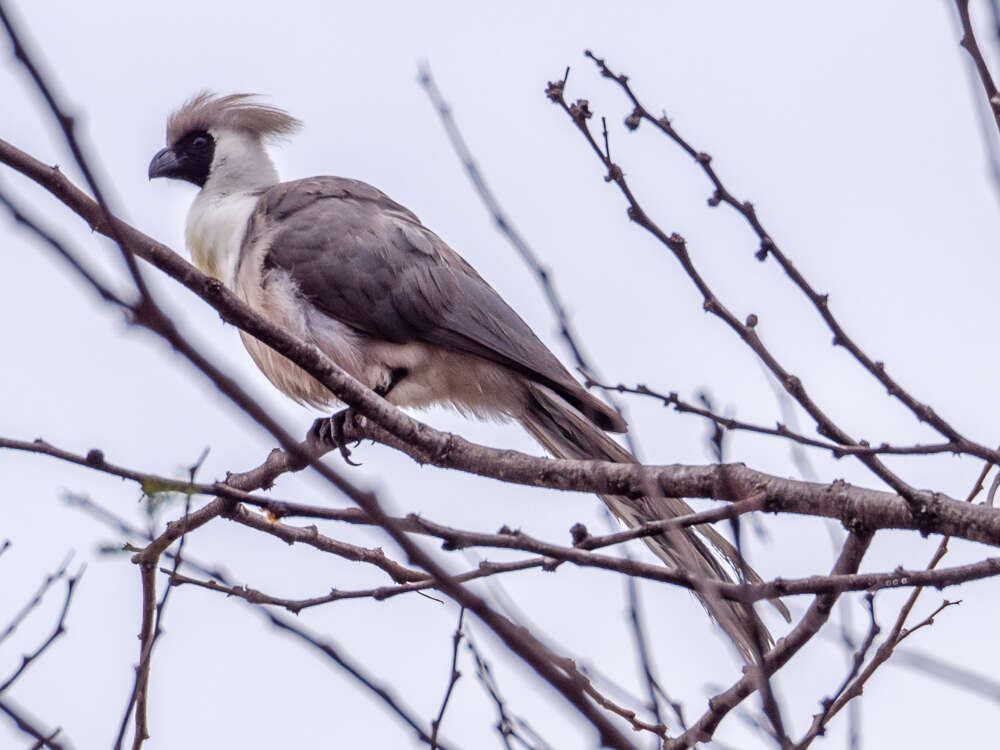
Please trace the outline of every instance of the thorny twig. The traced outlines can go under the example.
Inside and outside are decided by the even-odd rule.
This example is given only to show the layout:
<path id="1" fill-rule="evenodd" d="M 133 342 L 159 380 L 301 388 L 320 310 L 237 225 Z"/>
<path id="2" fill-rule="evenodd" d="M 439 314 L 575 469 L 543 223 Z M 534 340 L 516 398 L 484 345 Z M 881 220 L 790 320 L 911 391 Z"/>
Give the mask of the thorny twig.
<path id="1" fill-rule="evenodd" d="M 690 588 L 695 585 L 694 576 L 682 571 L 670 571 L 662 566 L 601 555 L 587 554 L 592 550 L 672 529 L 727 519 L 762 508 L 766 494 L 740 500 L 733 496 L 737 489 L 713 484 L 714 489 L 735 501 L 729 505 L 665 521 L 651 522 L 635 529 L 592 537 L 582 525 L 574 526 L 574 547 L 567 547 L 538 540 L 518 530 L 503 529 L 498 534 L 462 530 L 413 515 L 392 520 L 408 533 L 428 534 L 440 538 L 450 550 L 477 546 L 513 549 L 534 553 L 546 558 L 606 569 Z M 833 578 L 820 576 L 791 580 L 778 579 L 765 584 L 714 584 L 722 596 L 740 601 L 752 601 L 786 595 L 820 593 L 840 587 L 844 590 L 925 585 L 948 586 L 995 575 L 1000 567 L 1000 558 L 987 558 L 976 563 L 935 571 L 898 570 Z M 364 524 L 373 523 L 369 517 L 356 509 L 333 509 L 261 499 L 241 490 L 246 502 L 260 506 L 277 516 L 300 514 Z M 262 517 L 246 524 L 280 535 L 287 540 L 304 541 L 323 549 L 327 538 L 312 529 L 303 530 L 266 520 Z M 340 592 L 317 598 L 330 601 L 367 596 L 379 598 L 435 586 L 430 580 L 421 579 L 397 588 L 384 587 L 357 592 Z M 222 500 L 216 500 L 191 515 L 187 522 L 201 525 L 222 512 Z M 544 565 L 543 559 L 511 563 L 486 563 L 497 568 L 488 572 L 505 572 Z M 173 526 L 172 533 L 158 541 L 157 550 L 161 552 L 189 526 L 183 523 Z M 233 521 L 247 520 L 250 514 L 238 506 L 226 512 Z M 741 467 L 721 465 L 727 476 L 738 476 Z M 280 600 L 282 606 L 309 606 L 309 600 L 290 601 Z M 255 471 L 242 475 L 231 475 L 230 482 L 241 476 L 259 476 Z M 18 442 L 0 438 L 0 446 Z M 479 576 L 471 572 L 460 580 L 469 580 Z M 120 469 L 136 476 L 141 473 Z M 243 590 L 253 599 L 252 590 Z"/>
<path id="2" fill-rule="evenodd" d="M 15 670 L 0 686 L 0 695 L 9 689 L 17 680 L 65 631 L 65 623 L 68 611 L 79 580 L 86 567 L 81 565 L 80 571 L 66 579 L 66 593 L 56 624 L 47 638 L 32 652 L 23 656 L 20 664 Z M 0 712 L 5 713 L 19 729 L 36 740 L 34 747 L 55 750 L 69 750 L 69 745 L 55 740 L 62 730 L 57 728 L 51 732 L 42 731 L 25 711 L 16 706 L 8 697 L 4 696 L 0 698 Z M 4 637 L 8 636 L 39 603 L 54 582 L 64 577 L 71 557 L 67 558 L 56 572 L 47 576 L 36 595 L 15 617 L 4 633 Z M 4 542 L 0 550 L 6 550 L 9 545 Z"/>

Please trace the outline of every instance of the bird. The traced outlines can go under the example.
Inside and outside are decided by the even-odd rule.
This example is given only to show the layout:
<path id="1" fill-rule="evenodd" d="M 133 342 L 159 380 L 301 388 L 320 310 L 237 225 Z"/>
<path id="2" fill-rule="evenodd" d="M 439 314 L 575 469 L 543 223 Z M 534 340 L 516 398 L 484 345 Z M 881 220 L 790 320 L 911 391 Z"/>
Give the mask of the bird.
<path id="1" fill-rule="evenodd" d="M 185 241 L 195 266 L 219 280 L 258 313 L 320 350 L 345 371 L 397 407 L 451 406 L 464 415 L 517 422 L 554 457 L 636 464 L 636 458 L 607 434 L 627 432 L 625 419 L 580 384 L 532 330 L 470 264 L 407 209 L 370 184 L 343 177 L 321 175 L 282 183 L 266 147 L 300 130 L 301 121 L 252 94 L 221 95 L 202 90 L 167 117 L 166 144 L 149 162 L 148 177 L 183 180 L 200 188 L 187 215 Z M 686 571 L 708 582 L 761 581 L 730 542 L 705 523 L 643 538 L 655 554 L 671 569 Z M 246 332 L 239 332 L 251 358 L 275 387 L 301 404 L 326 410 L 337 402 L 332 393 L 311 375 Z M 695 594 L 749 663 L 757 660 L 774 642 L 754 608 L 713 596 L 707 584 L 695 587 Z M 636 498 L 602 495 L 610 511 L 629 527 L 694 512 L 682 499 L 656 496 Z M 790 616 L 779 599 L 771 602 L 788 620 Z"/>

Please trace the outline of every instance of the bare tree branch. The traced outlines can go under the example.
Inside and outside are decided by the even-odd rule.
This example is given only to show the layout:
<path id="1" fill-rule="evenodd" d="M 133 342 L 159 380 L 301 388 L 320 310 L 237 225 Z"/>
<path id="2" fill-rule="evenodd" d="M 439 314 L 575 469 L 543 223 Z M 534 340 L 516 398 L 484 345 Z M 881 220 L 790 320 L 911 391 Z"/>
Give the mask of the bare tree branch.
<path id="1" fill-rule="evenodd" d="M 75 133 L 75 120 L 57 100 L 56 96 L 34 59 L 38 55 L 28 53 L 23 36 L 20 31 L 16 30 L 4 3 L 0 2 L 0 20 L 12 44 L 14 57 L 25 68 L 62 131 L 66 142 L 92 193 L 104 218 L 111 227 L 111 237 L 120 249 L 123 258 L 140 296 L 139 307 L 152 317 L 164 317 L 153 301 L 136 262 L 135 257 L 111 220 L 113 215 L 108 203 L 91 167 L 92 161 L 86 154 Z"/>
<path id="2" fill-rule="evenodd" d="M 68 554 L 56 570 L 52 573 L 47 575 L 33 597 L 17 612 L 9 623 L 0 634 L 0 643 L 13 634 L 28 615 L 40 604 L 49 588 L 57 581 L 63 578 L 72 559 L 72 554 Z M 4 549 L 9 548 L 9 543 L 5 543 Z"/>
<path id="3" fill-rule="evenodd" d="M 570 318 L 556 289 L 550 269 L 546 268 L 503 210 L 482 174 L 477 162 L 459 130 L 451 109 L 438 88 L 427 63 L 419 66 L 418 79 L 439 116 L 450 142 L 479 196 L 499 229 L 538 280 L 548 303 L 557 320 L 560 334 L 566 342 L 578 368 L 585 373 L 597 373 L 598 371 L 585 353 L 578 333 L 573 330 Z M 621 404 L 608 389 L 598 386 L 605 392 L 614 407 L 622 417 L 626 417 Z M 624 437 L 631 452 L 635 455 L 637 450 L 632 429 Z"/>
<path id="4" fill-rule="evenodd" d="M 856 344 L 829 309 L 829 295 L 817 292 L 809 283 L 762 225 L 751 202 L 737 200 L 724 185 L 713 168 L 711 155 L 696 149 L 677 132 L 666 117 L 656 118 L 643 106 L 631 88 L 627 75 L 614 73 L 606 63 L 588 50 L 584 54 L 594 61 L 603 76 L 616 82 L 630 100 L 634 110 L 625 120 L 626 126 L 633 130 L 643 121 L 649 122 L 684 150 L 701 168 L 716 189 L 708 204 L 714 206 L 725 203 L 743 216 L 761 241 L 757 257 L 762 262 L 771 254 L 793 282 L 811 302 L 833 334 L 833 346 L 842 346 L 874 377 L 885 387 L 889 395 L 897 398 L 922 422 L 927 423 L 966 453 L 993 460 L 997 452 L 969 440 L 927 405 L 912 396 L 889 375 L 883 362 L 873 360 Z M 705 297 L 705 309 L 726 321 L 760 357 L 790 395 L 797 400 L 816 421 L 821 434 L 847 446 L 856 445 L 826 417 L 805 393 L 800 381 L 784 371 L 760 341 L 756 332 L 757 316 L 749 317 L 746 325 L 742 324 L 720 304 L 694 269 L 682 238 L 678 235 L 667 236 L 655 225 L 638 205 L 626 184 L 619 168 L 607 159 L 606 165 L 629 202 L 631 218 L 656 236 L 673 251 Z M 891 481 L 891 475 L 879 462 L 861 457 L 864 463 L 891 486 L 905 496 L 906 492 Z M 574 118 L 579 129 L 587 135 L 584 113 L 580 110 Z M 592 147 L 601 156 L 600 150 L 590 137 Z M 568 111 L 559 89 L 558 93 L 563 107 Z"/>
<path id="5" fill-rule="evenodd" d="M 437 717 L 431 723 L 432 732 L 430 740 L 431 750 L 436 750 L 438 746 L 438 733 L 454 687 L 461 675 L 457 668 L 459 648 L 463 635 L 462 627 L 464 616 L 464 609 L 460 609 L 458 621 L 452 640 L 453 645 L 448 684 Z"/>
<path id="6" fill-rule="evenodd" d="M 428 737 L 412 714 L 400 704 L 387 688 L 381 687 L 375 678 L 365 673 L 361 667 L 340 657 L 339 651 L 327 642 L 321 642 L 314 636 L 293 622 L 273 615 L 260 605 L 265 602 L 256 602 L 249 596 L 240 596 L 249 603 L 256 605 L 257 610 L 264 615 L 273 626 L 297 636 L 299 640 L 318 649 L 368 690 L 372 691 L 421 736 Z M 219 566 L 195 562 L 187 555 L 179 564 L 218 579 L 221 583 L 197 581 L 170 569 L 161 570 L 177 579 L 172 582 L 174 586 L 190 583 L 226 593 L 236 595 L 227 575 L 220 570 Z M 70 501 L 102 522 L 134 538 L 152 541 L 155 537 L 129 524 L 125 520 L 92 501 L 82 502 L 80 498 L 74 498 Z M 173 557 L 169 551 L 162 554 L 166 557 Z M 249 472 L 241 476 L 251 476 L 254 472 Z"/>
<path id="7" fill-rule="evenodd" d="M 431 737 L 417 722 L 412 715 L 387 688 L 376 683 L 358 666 L 341 653 L 339 648 L 327 640 L 323 640 L 311 635 L 300 627 L 291 624 L 284 618 L 262 609 L 261 611 L 274 627 L 291 634 L 317 650 L 364 685 L 381 699 L 401 720 L 412 728 L 420 740 L 442 750 L 448 750 L 449 746 Z"/>
<path id="8" fill-rule="evenodd" d="M 969 0 L 955 0 L 961 23 L 963 34 L 960 44 L 968 52 L 974 63 L 987 98 L 987 102 L 994 117 L 999 132 L 1000 130 L 1000 91 L 997 87 L 977 41 L 972 24 L 969 8 Z"/>
<path id="9" fill-rule="evenodd" d="M 50 750 L 71 750 L 71 746 L 55 739 L 62 731 L 58 728 L 50 733 L 46 733 L 37 727 L 33 720 L 27 716 L 23 710 L 18 707 L 8 698 L 0 696 L 0 711 L 10 718 L 18 729 L 36 740 L 34 747 L 41 748 L 50 748 Z"/>
<path id="10" fill-rule="evenodd" d="M 757 688 L 759 678 L 751 668 L 746 675 L 726 691 L 715 696 L 709 702 L 709 708 L 693 726 L 675 739 L 664 743 L 663 750 L 684 750 L 700 742 L 708 741 L 723 718 Z M 793 630 L 770 651 L 757 669 L 765 670 L 770 676 L 787 663 L 819 630 L 828 619 L 833 606 L 839 597 L 839 592 L 818 595 L 806 613 Z M 853 533 L 848 538 L 830 575 L 849 575 L 857 570 L 870 543 L 870 535 Z"/>
<path id="11" fill-rule="evenodd" d="M 56 639 L 65 633 L 65 621 L 77 584 L 84 571 L 82 567 L 80 571 L 66 580 L 66 592 L 62 608 L 55 626 L 47 638 L 32 652 L 23 656 L 20 664 L 10 676 L 0 684 L 0 694 L 7 690 L 24 673 L 26 669 L 46 651 Z"/>
<path id="12" fill-rule="evenodd" d="M 442 433 L 413 420 L 350 378 L 313 347 L 309 347 L 257 315 L 215 281 L 203 275 L 171 251 L 123 223 L 118 223 L 139 257 L 149 260 L 207 301 L 227 318 L 310 372 L 348 404 L 387 429 L 378 432 L 371 424 L 346 436 L 350 439 L 369 437 L 401 448 L 418 460 L 526 484 L 618 494 L 645 494 L 652 485 L 670 496 L 727 498 L 719 488 L 705 492 L 717 482 L 704 475 L 692 483 L 692 472 L 714 474 L 716 467 L 675 471 L 668 482 L 665 467 L 644 476 L 649 470 L 640 466 L 536 459 L 509 451 L 495 451 L 475 446 L 456 436 Z M 806 484 L 770 477 L 765 483 L 770 489 L 767 510 L 810 513 L 864 524 L 869 528 L 914 528 L 992 543 L 1000 543 L 1000 514 L 993 519 L 979 517 L 984 508 L 964 508 L 962 524 L 939 523 L 943 511 L 950 517 L 949 501 L 938 494 L 905 489 L 909 498 L 906 509 L 900 509 L 897 496 L 865 490 L 866 502 L 832 505 L 825 500 L 831 487 L 813 484 L 811 494 Z M 101 225 L 96 205 L 56 172 L 0 140 L 0 159 L 48 188 L 81 215 Z M 258 416 L 292 456 L 291 464 L 315 459 L 298 452 L 299 443 L 273 423 L 247 395 L 247 402 L 239 401 L 256 420 Z M 734 482 L 751 488 L 765 477 L 742 467 L 729 467 Z M 326 467 L 319 469 L 354 500 L 363 495 Z M 234 397 L 243 392 L 216 371 L 213 381 Z M 779 481 L 788 483 L 783 488 L 800 494 L 794 498 L 780 491 Z M 833 491 L 840 495 L 848 487 L 837 483 Z M 986 458 L 1000 460 L 995 451 L 986 450 Z M 860 509 L 873 511 L 860 518 L 855 513 Z"/>
<path id="13" fill-rule="evenodd" d="M 601 744 L 617 748 L 635 748 L 619 718 L 676 750 L 709 740 L 721 721 L 757 690 L 764 704 L 759 726 L 785 748 L 794 747 L 770 678 L 819 632 L 843 591 L 901 587 L 914 589 L 891 634 L 865 666 L 879 630 L 873 613 L 868 637 L 857 648 L 849 672 L 797 747 L 806 747 L 908 634 L 929 625 L 949 601 L 908 631 L 904 625 L 923 586 L 943 587 L 1000 574 L 1000 556 L 950 568 L 936 567 L 948 543 L 926 569 L 857 573 L 873 533 L 894 527 L 1000 545 L 1000 511 L 913 488 L 881 462 L 879 453 L 922 454 L 953 452 L 987 460 L 977 492 L 1000 452 L 969 440 L 925 404 L 915 400 L 849 339 L 829 310 L 827 296 L 816 293 L 766 233 L 751 204 L 737 202 L 717 176 L 708 157 L 679 136 L 667 120 L 652 117 L 635 98 L 627 80 L 591 55 L 604 75 L 616 81 L 634 105 L 626 123 L 632 129 L 647 120 L 675 141 L 700 164 L 717 190 L 712 203 L 726 202 L 742 214 L 761 240 L 760 260 L 771 254 L 819 312 L 841 346 L 915 414 L 947 439 L 931 446 L 871 446 L 844 433 L 761 341 L 755 314 L 741 322 L 720 301 L 699 274 L 680 235 L 668 235 L 644 212 L 612 156 L 606 122 L 599 135 L 590 131 L 590 107 L 584 99 L 570 105 L 564 100 L 565 81 L 550 84 L 548 95 L 567 112 L 629 204 L 629 216 L 669 248 L 703 296 L 705 309 L 723 319 L 775 374 L 784 389 L 812 416 L 825 440 L 815 440 L 778 426 L 772 429 L 720 416 L 708 401 L 703 409 L 667 396 L 664 403 L 711 420 L 716 430 L 719 465 L 706 467 L 625 465 L 598 461 L 556 461 L 476 445 L 413 420 L 351 378 L 323 353 L 253 312 L 238 297 L 173 253 L 112 215 L 67 117 L 0 6 L 0 17 L 23 61 L 56 117 L 98 200 L 94 202 L 59 173 L 0 140 L 0 160 L 36 181 L 119 246 L 136 285 L 138 300 L 125 300 L 79 262 L 77 252 L 0 193 L 15 220 L 57 253 L 105 301 L 125 311 L 129 322 L 155 332 L 281 445 L 260 466 L 217 483 L 172 480 L 110 464 L 98 448 L 80 456 L 50 445 L 0 438 L 0 448 L 42 454 L 138 482 L 145 490 L 188 494 L 184 515 L 160 531 L 153 520 L 146 545 L 130 558 L 139 568 L 143 592 L 140 653 L 133 690 L 117 745 L 121 746 L 132 707 L 135 711 L 132 750 L 138 750 L 148 735 L 147 698 L 151 657 L 170 592 L 178 585 L 191 584 L 236 597 L 256 606 L 281 606 L 294 612 L 347 598 L 381 598 L 432 588 L 453 599 L 462 611 L 453 639 L 451 676 L 437 716 L 428 730 L 390 692 L 329 644 L 268 611 L 272 626 L 293 632 L 382 699 L 428 745 L 439 748 L 438 733 L 455 685 L 466 608 L 556 691 L 593 727 Z M 628 496 L 707 497 L 728 501 L 728 505 L 618 533 L 592 537 L 580 523 L 571 530 L 572 546 L 551 543 L 505 526 L 496 533 L 478 533 L 417 517 L 393 515 L 375 494 L 353 484 L 320 460 L 328 449 L 314 435 L 298 441 L 232 379 L 186 339 L 150 298 L 134 256 L 143 258 L 199 295 L 222 316 L 310 373 L 350 407 L 344 430 L 347 440 L 373 439 L 426 463 L 527 485 Z M 657 705 L 660 692 L 633 599 L 633 618 L 655 723 L 605 696 L 583 671 L 464 583 L 502 573 L 539 568 L 552 572 L 565 562 L 630 576 L 668 583 L 749 606 L 765 598 L 808 594 L 816 598 L 791 633 L 767 654 L 759 637 L 756 661 L 737 682 L 710 701 L 706 712 L 676 738 L 669 739 Z M 738 549 L 741 543 L 740 517 L 757 510 L 839 519 L 850 532 L 831 573 L 790 580 L 720 584 L 685 572 L 594 550 L 652 534 L 723 520 L 731 521 Z M 308 599 L 286 599 L 234 584 L 207 571 L 208 581 L 188 576 L 182 554 L 186 535 L 219 518 L 333 555 L 380 568 L 395 585 L 330 593 Z M 767 434 L 856 458 L 895 490 L 895 494 L 831 483 L 797 482 L 722 463 L 723 427 Z M 357 505 L 353 508 L 321 508 L 252 494 L 270 487 L 280 475 L 310 467 Z M 474 547 L 508 549 L 531 553 L 528 559 L 489 564 L 453 576 L 414 534 L 439 538 L 445 551 Z M 293 516 L 377 526 L 397 544 L 394 554 L 345 542 L 312 526 L 301 527 L 282 521 Z M 546 744 L 508 712 L 483 660 L 470 641 L 480 678 L 497 707 L 502 742 L 540 748 Z M 73 581 L 56 631 L 0 689 L 12 683 L 61 632 Z M 572 345 L 564 310 L 549 286 L 557 314 Z M 445 107 L 427 74 L 423 83 L 440 107 Z M 479 176 L 470 154 L 460 149 L 474 179 Z M 483 185 L 499 224 L 507 221 Z M 157 594 L 156 569 L 166 573 L 165 587 Z M 527 251 L 543 284 L 550 279 Z M 192 510 L 194 493 L 211 498 Z M 49 744 L 44 733 L 35 732 L 36 744 Z"/>
<path id="14" fill-rule="evenodd" d="M 739 430 L 778 437 L 804 445 L 829 451 L 836 459 L 846 456 L 887 454 L 898 455 L 929 455 L 949 453 L 958 455 L 964 452 L 962 443 L 954 442 L 907 446 L 894 446 L 884 442 L 872 446 L 867 440 L 860 440 L 856 446 L 847 446 L 836 443 L 814 439 L 790 429 L 779 421 L 774 428 L 741 421 L 734 418 L 718 414 L 710 409 L 699 407 L 682 400 L 676 392 L 664 394 L 641 384 L 633 387 L 622 384 L 613 385 L 603 384 L 589 378 L 586 384 L 624 393 L 651 397 L 680 413 L 700 416 L 727 430 Z"/>

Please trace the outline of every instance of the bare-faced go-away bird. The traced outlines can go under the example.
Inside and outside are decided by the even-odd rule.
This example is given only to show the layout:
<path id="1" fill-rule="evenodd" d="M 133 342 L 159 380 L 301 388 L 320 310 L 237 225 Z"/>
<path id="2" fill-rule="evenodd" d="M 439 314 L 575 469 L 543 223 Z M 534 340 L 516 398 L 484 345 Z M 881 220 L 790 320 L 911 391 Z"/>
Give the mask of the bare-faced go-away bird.
<path id="1" fill-rule="evenodd" d="M 207 92 L 196 95 L 168 118 L 166 145 L 150 162 L 148 175 L 189 181 L 200 188 L 187 217 L 186 242 L 196 267 L 221 281 L 259 314 L 320 350 L 353 377 L 399 408 L 447 404 L 467 415 L 519 422 L 553 457 L 635 463 L 636 459 L 605 433 L 625 433 L 627 425 L 617 412 L 583 388 L 506 302 L 459 254 L 423 225 L 414 214 L 371 185 L 352 179 L 324 175 L 282 183 L 264 145 L 271 139 L 292 134 L 301 125 L 295 118 L 246 94 L 219 96 Z M 753 583 L 760 580 L 740 559 L 736 548 L 711 527 L 703 525 L 644 538 L 669 568 L 688 572 L 702 582 L 694 592 L 748 660 L 772 645 L 770 636 L 752 608 L 713 595 L 711 583 L 734 581 L 727 564 Z M 324 409 L 336 401 L 330 391 L 302 369 L 241 330 L 242 339 L 253 360 L 276 387 L 300 403 Z M 629 527 L 688 514 L 692 509 L 680 498 L 603 496 L 608 508 Z"/>

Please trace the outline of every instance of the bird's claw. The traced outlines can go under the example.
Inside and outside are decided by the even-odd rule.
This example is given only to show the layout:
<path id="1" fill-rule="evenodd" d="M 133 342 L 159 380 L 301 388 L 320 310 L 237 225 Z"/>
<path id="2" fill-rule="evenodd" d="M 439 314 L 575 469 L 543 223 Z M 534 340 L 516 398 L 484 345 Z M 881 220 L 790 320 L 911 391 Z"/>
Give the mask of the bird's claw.
<path id="1" fill-rule="evenodd" d="M 347 464 L 354 467 L 363 465 L 350 459 L 351 451 L 346 447 L 345 428 L 346 422 L 350 415 L 350 409 L 344 409 L 329 417 L 325 417 L 317 419 L 310 430 L 310 434 L 323 444 L 329 447 L 336 447 Z"/>

